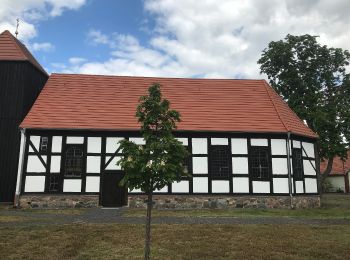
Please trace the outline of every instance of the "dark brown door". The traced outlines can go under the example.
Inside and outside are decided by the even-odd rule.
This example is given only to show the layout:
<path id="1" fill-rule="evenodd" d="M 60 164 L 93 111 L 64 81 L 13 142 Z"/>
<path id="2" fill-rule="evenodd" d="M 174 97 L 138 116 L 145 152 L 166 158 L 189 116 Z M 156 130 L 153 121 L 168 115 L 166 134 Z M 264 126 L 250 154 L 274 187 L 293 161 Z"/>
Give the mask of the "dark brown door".
<path id="1" fill-rule="evenodd" d="M 102 200 L 101 202 L 103 207 L 120 207 L 126 205 L 127 205 L 127 189 L 124 187 L 119 186 L 119 182 L 123 177 L 123 173 L 120 171 L 105 171 L 103 176 L 102 191 Z"/>

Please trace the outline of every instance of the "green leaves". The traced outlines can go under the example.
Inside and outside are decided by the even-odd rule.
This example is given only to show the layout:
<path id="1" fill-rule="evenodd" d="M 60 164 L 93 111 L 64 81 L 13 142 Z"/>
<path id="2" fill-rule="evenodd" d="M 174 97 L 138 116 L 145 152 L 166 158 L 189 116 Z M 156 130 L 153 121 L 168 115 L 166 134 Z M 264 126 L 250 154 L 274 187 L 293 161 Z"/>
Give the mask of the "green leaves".
<path id="1" fill-rule="evenodd" d="M 122 183 L 127 185 L 130 189 L 140 189 L 144 192 L 148 193 L 156 189 L 160 189 L 172 182 L 181 180 L 181 176 L 185 175 L 184 161 L 188 154 L 186 148 L 174 137 L 172 133 L 176 128 L 176 123 L 180 121 L 180 114 L 176 111 L 170 109 L 170 102 L 162 97 L 160 84 L 153 84 L 148 90 L 149 96 L 142 96 L 136 110 L 136 116 L 141 124 L 141 132 L 146 144 L 141 146 L 127 140 L 120 141 L 120 147 L 123 151 L 123 158 L 117 163 L 121 166 L 125 173 Z"/>
<path id="2" fill-rule="evenodd" d="M 288 104 L 297 114 L 301 118 L 307 122 L 308 126 L 320 135 L 319 145 L 321 158 L 330 159 L 337 155 L 344 158 L 346 155 L 346 151 L 349 147 L 345 140 L 350 140 L 350 118 L 349 114 L 350 108 L 349 74 L 346 73 L 346 68 L 349 64 L 350 60 L 350 52 L 337 48 L 329 48 L 326 46 L 321 46 L 317 41 L 317 37 L 309 35 L 303 35 L 299 36 L 287 35 L 285 39 L 275 42 L 270 42 L 268 46 L 263 52 L 261 57 L 258 62 L 260 65 L 261 73 L 266 73 L 270 83 L 275 90 L 286 100 Z"/>

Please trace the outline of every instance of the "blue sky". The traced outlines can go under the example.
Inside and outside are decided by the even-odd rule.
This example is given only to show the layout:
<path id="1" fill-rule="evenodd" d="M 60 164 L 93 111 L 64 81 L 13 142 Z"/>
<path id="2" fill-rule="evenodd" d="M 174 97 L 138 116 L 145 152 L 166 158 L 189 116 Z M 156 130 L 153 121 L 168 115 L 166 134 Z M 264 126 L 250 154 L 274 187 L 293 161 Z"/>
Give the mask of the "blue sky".
<path id="1" fill-rule="evenodd" d="M 283 39 L 288 33 L 296 35 L 307 34 L 318 35 L 320 43 L 335 47 L 350 49 L 350 9 L 350 1 L 346 0 L 331 1 L 327 0 L 305 1 L 301 0 L 188 0 L 36 0 L 1 0 L 0 11 L 0 31 L 6 30 L 15 31 L 16 18 L 20 18 L 19 37 L 29 48 L 48 72 L 152 76 L 226 78 L 265 78 L 259 72 L 257 61 L 269 42 Z"/>

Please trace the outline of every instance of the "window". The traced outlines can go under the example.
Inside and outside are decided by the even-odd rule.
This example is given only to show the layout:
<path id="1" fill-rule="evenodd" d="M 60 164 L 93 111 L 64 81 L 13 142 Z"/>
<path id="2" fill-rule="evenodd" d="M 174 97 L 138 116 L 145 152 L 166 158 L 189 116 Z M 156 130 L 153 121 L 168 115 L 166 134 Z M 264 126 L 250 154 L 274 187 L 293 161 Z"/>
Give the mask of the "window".
<path id="1" fill-rule="evenodd" d="M 249 158 L 250 160 L 250 174 L 253 180 L 269 180 L 270 176 L 270 162 L 269 164 L 270 159 L 268 147 L 252 146 L 250 150 Z"/>
<path id="2" fill-rule="evenodd" d="M 211 146 L 210 153 L 210 173 L 212 178 L 220 179 L 225 178 L 225 179 L 229 178 L 231 172 L 230 169 L 230 157 L 231 159 L 229 147 L 224 145 L 214 145 L 216 146 Z"/>
<path id="3" fill-rule="evenodd" d="M 82 146 L 75 145 L 73 146 L 67 146 L 65 157 L 65 176 L 68 177 L 80 177 L 83 172 L 84 159 L 84 155 Z"/>
<path id="4" fill-rule="evenodd" d="M 303 180 L 303 174 L 304 176 L 303 167 L 302 150 L 299 148 L 293 148 L 292 151 L 292 156 L 293 172 L 293 176 L 294 180 Z"/>
<path id="5" fill-rule="evenodd" d="M 58 174 L 54 174 L 49 176 L 49 192 L 57 192 L 59 191 L 60 177 Z"/>
<path id="6" fill-rule="evenodd" d="M 48 149 L 48 137 L 41 137 L 40 140 L 40 151 L 42 152 L 46 152 Z"/>

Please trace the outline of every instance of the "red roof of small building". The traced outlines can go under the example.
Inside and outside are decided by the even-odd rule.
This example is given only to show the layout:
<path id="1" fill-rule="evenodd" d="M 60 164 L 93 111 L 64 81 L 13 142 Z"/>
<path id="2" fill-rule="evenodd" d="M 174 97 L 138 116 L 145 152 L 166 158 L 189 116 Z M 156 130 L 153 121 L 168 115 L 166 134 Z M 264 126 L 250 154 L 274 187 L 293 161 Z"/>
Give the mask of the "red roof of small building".
<path id="1" fill-rule="evenodd" d="M 0 34 L 0 61 L 28 61 L 38 69 L 46 75 L 47 75 L 47 73 L 25 46 L 7 30 L 6 30 Z"/>
<path id="2" fill-rule="evenodd" d="M 148 87 L 153 83 L 160 83 L 162 87 L 162 93 L 171 103 L 171 107 L 181 112 L 182 120 L 178 125 L 178 130 L 201 131 L 248 132 L 257 133 L 286 133 L 290 131 L 294 134 L 314 138 L 318 136 L 306 126 L 271 87 L 263 80 L 200 79 L 170 78 L 117 76 L 107 76 L 72 74 L 52 74 L 32 108 L 22 123 L 21 128 L 42 129 L 78 129 L 101 130 L 139 130 L 139 124 L 135 116 L 135 112 L 140 96 L 147 94 Z"/>
<path id="3" fill-rule="evenodd" d="M 350 149 L 347 153 L 348 157 L 348 159 L 344 161 L 339 157 L 335 157 L 333 163 L 332 169 L 330 175 L 344 175 L 348 172 L 350 171 Z M 320 163 L 320 167 L 321 173 L 323 173 L 327 167 L 328 161 L 324 161 Z"/>

